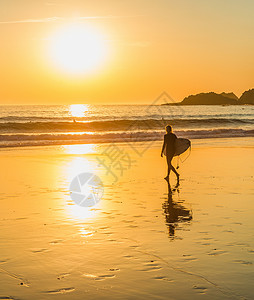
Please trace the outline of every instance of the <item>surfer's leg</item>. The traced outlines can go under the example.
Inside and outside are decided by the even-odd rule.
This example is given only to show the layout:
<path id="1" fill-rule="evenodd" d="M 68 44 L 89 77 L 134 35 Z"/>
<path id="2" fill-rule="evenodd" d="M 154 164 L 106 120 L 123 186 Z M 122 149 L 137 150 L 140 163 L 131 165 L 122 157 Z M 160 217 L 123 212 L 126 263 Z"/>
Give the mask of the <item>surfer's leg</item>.
<path id="1" fill-rule="evenodd" d="M 166 156 L 167 160 L 168 169 L 167 176 L 165 178 L 167 181 L 169 178 L 169 177 L 172 166 L 171 162 L 173 157 L 172 155 L 168 155 Z"/>
<path id="2" fill-rule="evenodd" d="M 168 170 L 166 178 L 165 176 L 164 179 L 168 181 L 169 180 L 170 168 L 168 165 Z"/>
<path id="3" fill-rule="evenodd" d="M 176 174 L 177 178 L 178 181 L 179 179 L 179 174 L 175 169 L 171 163 L 171 168 L 174 173 Z"/>
<path id="4" fill-rule="evenodd" d="M 172 164 L 173 155 L 169 155 L 171 156 L 167 156 L 168 170 L 168 175 L 167 175 L 169 178 L 170 170 L 171 170 L 176 174 L 177 178 L 178 181 L 179 179 L 179 174 L 175 169 Z"/>
<path id="5" fill-rule="evenodd" d="M 167 176 L 163 178 L 168 181 L 169 180 L 170 168 L 170 163 L 168 157 L 169 156 L 166 156 L 168 169 L 167 172 Z"/>

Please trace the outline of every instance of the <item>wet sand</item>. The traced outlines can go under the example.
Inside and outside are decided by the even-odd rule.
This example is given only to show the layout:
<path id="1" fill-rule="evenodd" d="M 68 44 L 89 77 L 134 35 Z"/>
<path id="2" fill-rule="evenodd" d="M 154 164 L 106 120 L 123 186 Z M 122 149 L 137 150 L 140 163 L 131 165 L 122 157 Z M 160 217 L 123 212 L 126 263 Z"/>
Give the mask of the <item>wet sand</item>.
<path id="1" fill-rule="evenodd" d="M 132 160 L 131 164 L 125 159 L 122 164 L 126 169 L 122 172 L 118 169 L 117 181 L 97 160 L 106 159 L 106 149 L 110 145 L 78 145 L 5 149 L 0 150 L 1 175 L 0 210 L 1 233 L 0 246 L 0 299 L 182 299 L 253 299 L 254 252 L 253 229 L 254 194 L 253 175 L 254 163 L 253 159 L 254 141 L 242 139 L 216 140 L 194 140 L 191 155 L 180 167 L 181 180 L 178 187 L 172 173 L 170 189 L 164 178 L 166 171 L 166 161 L 160 157 L 160 143 L 136 145 L 134 150 L 127 144 L 117 144 L 123 153 L 130 155 Z M 83 208 L 74 204 L 70 198 L 69 185 L 72 178 L 82 172 L 94 172 L 100 177 L 104 185 L 104 194 L 100 202 L 92 208 Z"/>

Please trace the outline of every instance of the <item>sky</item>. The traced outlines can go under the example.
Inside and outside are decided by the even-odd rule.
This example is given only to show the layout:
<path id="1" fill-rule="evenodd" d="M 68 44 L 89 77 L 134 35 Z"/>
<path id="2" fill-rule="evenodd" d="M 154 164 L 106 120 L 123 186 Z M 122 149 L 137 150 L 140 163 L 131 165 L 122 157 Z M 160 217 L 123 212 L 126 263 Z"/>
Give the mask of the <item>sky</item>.
<path id="1" fill-rule="evenodd" d="M 156 0 L 95 0 L 91 1 L 81 0 L 0 0 L 0 68 L 0 104 L 65 104 L 78 103 L 101 104 L 127 104 L 152 103 L 164 90 L 177 102 L 191 94 L 213 91 L 219 93 L 224 92 L 234 92 L 238 97 L 246 90 L 254 88 L 254 41 L 253 37 L 254 27 L 254 0 Z M 90 46 L 83 45 L 81 57 L 66 50 L 72 42 L 72 38 L 68 40 L 68 28 L 73 27 L 88 31 L 99 43 L 88 42 L 94 45 L 88 52 Z M 90 69 L 77 72 L 70 68 L 74 58 L 78 66 L 87 61 L 96 61 Z M 103 59 L 99 59 L 100 54 Z"/>

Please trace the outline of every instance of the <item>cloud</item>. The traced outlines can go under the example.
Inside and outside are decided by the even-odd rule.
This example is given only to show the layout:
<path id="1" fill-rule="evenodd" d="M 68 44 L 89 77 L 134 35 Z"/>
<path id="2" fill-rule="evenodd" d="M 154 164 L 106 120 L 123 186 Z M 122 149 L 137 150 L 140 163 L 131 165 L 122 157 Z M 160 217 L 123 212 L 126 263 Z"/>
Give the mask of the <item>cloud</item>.
<path id="1" fill-rule="evenodd" d="M 70 20 L 75 21 L 89 20 L 98 19 L 109 19 L 128 18 L 139 17 L 138 15 L 136 16 L 116 16 L 111 15 L 107 16 L 82 16 L 70 18 L 58 17 L 53 17 L 37 19 L 32 19 L 16 20 L 4 21 L 0 21 L 0 24 L 11 24 L 30 23 L 47 23 L 51 22 L 70 21 Z"/>
<path id="2" fill-rule="evenodd" d="M 63 18 L 57 17 L 51 17 L 51 18 L 35 19 L 16 20 L 8 21 L 1 21 L 0 24 L 11 24 L 28 23 L 41 23 L 54 22 L 58 21 L 63 20 Z"/>

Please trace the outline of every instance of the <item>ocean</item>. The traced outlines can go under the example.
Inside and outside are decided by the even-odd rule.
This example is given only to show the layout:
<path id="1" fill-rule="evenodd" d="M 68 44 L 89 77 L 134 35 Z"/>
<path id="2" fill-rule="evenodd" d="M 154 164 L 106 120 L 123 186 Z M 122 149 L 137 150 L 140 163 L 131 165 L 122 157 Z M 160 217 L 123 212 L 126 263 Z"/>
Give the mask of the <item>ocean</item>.
<path id="1" fill-rule="evenodd" d="M 165 131 L 164 127 L 168 124 L 172 125 L 177 136 L 193 139 L 219 138 L 242 137 L 254 137 L 254 106 L 203 106 L 176 106 L 154 105 L 97 105 L 76 104 L 72 105 L 33 105 L 11 106 L 0 106 L 0 147 L 14 147 L 43 145 L 89 143 L 118 142 L 124 142 L 133 141 L 138 142 L 156 140 L 161 140 Z"/>

